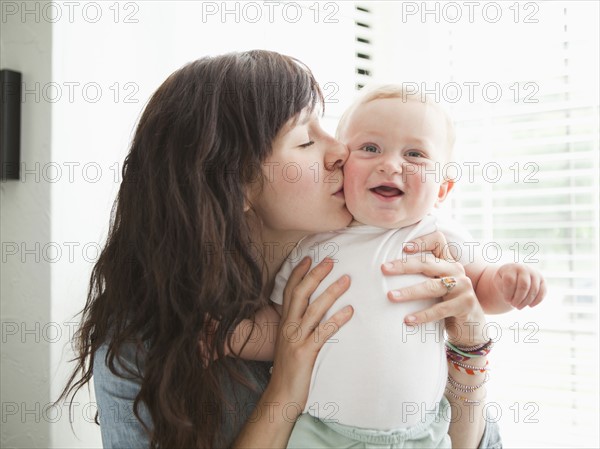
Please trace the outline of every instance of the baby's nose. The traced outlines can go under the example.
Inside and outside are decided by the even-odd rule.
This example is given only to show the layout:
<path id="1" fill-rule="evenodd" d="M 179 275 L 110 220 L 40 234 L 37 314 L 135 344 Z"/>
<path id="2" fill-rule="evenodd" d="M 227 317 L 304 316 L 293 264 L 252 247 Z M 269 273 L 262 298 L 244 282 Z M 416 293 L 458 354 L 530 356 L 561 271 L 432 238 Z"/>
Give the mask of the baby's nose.
<path id="1" fill-rule="evenodd" d="M 382 159 L 380 165 L 379 163 L 378 171 L 389 174 L 402 174 L 402 161 L 398 157 L 389 156 Z"/>

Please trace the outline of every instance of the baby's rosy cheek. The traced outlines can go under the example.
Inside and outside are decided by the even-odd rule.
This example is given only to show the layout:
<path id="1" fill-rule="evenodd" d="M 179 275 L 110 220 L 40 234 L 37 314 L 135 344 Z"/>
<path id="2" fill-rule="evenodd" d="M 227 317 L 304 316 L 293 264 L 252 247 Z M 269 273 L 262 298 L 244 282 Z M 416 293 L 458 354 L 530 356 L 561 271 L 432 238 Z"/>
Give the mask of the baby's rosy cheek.
<path id="1" fill-rule="evenodd" d="M 344 170 L 344 191 L 346 192 L 350 192 L 354 187 L 356 183 L 356 178 L 351 171 L 346 170 L 345 172 Z"/>
<path id="2" fill-rule="evenodd" d="M 360 174 L 360 169 L 350 160 L 343 166 L 344 182 L 344 186 L 350 186 L 352 182 L 358 178 Z"/>

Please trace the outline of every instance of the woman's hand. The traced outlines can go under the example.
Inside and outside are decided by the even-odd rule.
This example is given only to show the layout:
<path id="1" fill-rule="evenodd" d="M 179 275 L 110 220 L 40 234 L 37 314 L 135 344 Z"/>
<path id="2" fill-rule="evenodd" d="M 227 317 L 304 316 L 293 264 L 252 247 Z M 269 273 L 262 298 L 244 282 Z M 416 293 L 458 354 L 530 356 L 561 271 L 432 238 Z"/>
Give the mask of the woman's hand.
<path id="1" fill-rule="evenodd" d="M 480 344 L 486 341 L 484 333 L 485 317 L 482 309 L 473 290 L 472 283 L 466 275 L 462 265 L 454 261 L 444 248 L 447 248 L 445 238 L 439 231 L 417 240 L 414 250 L 406 251 L 412 253 L 423 251 L 422 257 L 411 257 L 404 261 L 396 261 L 386 264 L 382 268 L 385 274 L 389 275 L 411 273 L 420 273 L 433 278 L 425 282 L 396 291 L 390 292 L 387 296 L 393 301 L 407 301 L 419 299 L 441 297 L 442 301 L 427 309 L 404 318 L 407 324 L 416 324 L 444 319 L 449 340 L 458 346 L 466 347 Z M 465 402 L 449 394 L 447 398 L 451 406 L 451 417 L 449 432 L 453 447 L 462 448 L 473 448 L 479 446 L 485 426 L 485 388 L 467 392 L 460 392 L 462 396 L 478 402 Z M 453 372 L 454 379 L 464 385 L 472 386 L 474 381 L 480 382 L 480 380 L 460 372 Z M 482 357 L 470 363 L 485 366 L 486 357 Z M 456 281 L 453 287 L 452 279 L 446 279 L 446 286 L 441 278 L 452 278 Z M 448 382 L 446 390 L 454 388 Z"/>
<path id="2" fill-rule="evenodd" d="M 350 279 L 346 275 L 335 281 L 318 297 L 309 305 L 309 298 L 333 267 L 332 259 L 327 258 L 310 270 L 310 258 L 308 257 L 295 267 L 291 274 L 283 293 L 283 309 L 276 344 L 272 375 L 268 388 L 273 389 L 289 403 L 299 404 L 301 413 L 306 403 L 312 371 L 318 352 L 326 341 L 351 318 L 353 310 L 349 305 L 336 313 L 324 323 L 320 323 L 323 317 L 333 304 L 350 286 Z"/>
<path id="3" fill-rule="evenodd" d="M 320 321 L 338 297 L 348 289 L 350 282 L 349 276 L 344 276 L 332 284 L 317 298 L 309 306 L 309 298 L 319 285 L 332 269 L 332 259 L 325 259 L 310 271 L 310 258 L 305 258 L 292 272 L 284 289 L 282 314 L 275 346 L 275 353 L 271 378 L 251 418 L 247 422 L 231 448 L 282 448 L 286 447 L 296 419 L 302 412 L 306 404 L 312 371 L 318 352 L 326 341 L 352 317 L 353 309 L 349 306 L 337 312 L 327 321 L 321 324 Z"/>
<path id="4" fill-rule="evenodd" d="M 485 323 L 485 317 L 482 309 L 473 290 L 472 284 L 461 264 L 453 260 L 449 254 L 442 248 L 447 248 L 444 236 L 439 231 L 414 240 L 415 245 L 404 250 L 413 254 L 419 251 L 426 251 L 419 257 L 410 257 L 403 261 L 399 260 L 387 263 L 382 266 L 383 272 L 387 275 L 420 273 L 433 278 L 428 281 L 388 293 L 388 298 L 395 302 L 441 297 L 442 301 L 429 308 L 405 317 L 405 323 L 410 324 L 418 324 L 445 319 L 446 329 L 450 341 L 461 346 L 470 346 L 486 341 L 483 330 Z M 457 283 L 450 289 L 446 287 L 442 281 L 443 277 L 453 277 Z"/>

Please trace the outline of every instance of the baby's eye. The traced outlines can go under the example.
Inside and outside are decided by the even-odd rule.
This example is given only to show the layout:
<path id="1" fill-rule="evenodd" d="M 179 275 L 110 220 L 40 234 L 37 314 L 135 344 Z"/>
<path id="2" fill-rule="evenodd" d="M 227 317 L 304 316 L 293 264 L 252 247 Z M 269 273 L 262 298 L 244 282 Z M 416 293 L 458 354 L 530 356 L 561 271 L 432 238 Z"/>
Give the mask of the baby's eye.
<path id="1" fill-rule="evenodd" d="M 367 152 L 372 153 L 379 153 L 380 151 L 378 147 L 374 145 L 370 144 L 369 144 L 362 146 L 361 149 Z"/>
<path id="2" fill-rule="evenodd" d="M 410 150 L 406 152 L 406 156 L 410 157 L 419 158 L 425 157 L 423 153 L 421 151 L 415 150 Z"/>

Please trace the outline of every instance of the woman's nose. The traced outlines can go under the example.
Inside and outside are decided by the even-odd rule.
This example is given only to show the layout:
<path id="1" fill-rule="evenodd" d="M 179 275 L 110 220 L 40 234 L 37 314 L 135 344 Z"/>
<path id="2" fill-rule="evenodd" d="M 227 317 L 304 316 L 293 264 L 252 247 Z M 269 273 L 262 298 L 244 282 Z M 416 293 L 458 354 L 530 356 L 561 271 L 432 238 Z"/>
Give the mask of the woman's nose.
<path id="1" fill-rule="evenodd" d="M 341 168 L 345 163 L 349 155 L 348 149 L 346 145 L 332 137 L 331 137 L 330 141 L 325 157 L 325 162 L 327 170 L 333 171 L 338 168 Z"/>

